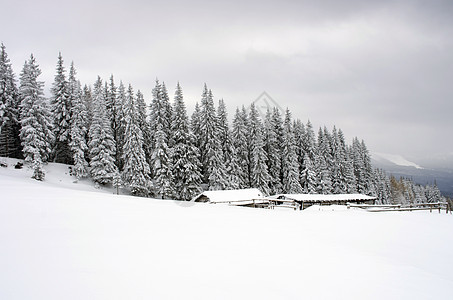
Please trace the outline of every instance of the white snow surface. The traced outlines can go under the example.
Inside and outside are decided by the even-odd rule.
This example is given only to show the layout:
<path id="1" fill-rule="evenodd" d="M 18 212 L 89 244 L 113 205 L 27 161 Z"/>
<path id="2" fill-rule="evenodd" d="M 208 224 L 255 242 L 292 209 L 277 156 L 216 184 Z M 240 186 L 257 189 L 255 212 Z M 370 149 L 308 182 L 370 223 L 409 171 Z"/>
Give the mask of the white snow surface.
<path id="1" fill-rule="evenodd" d="M 31 171 L 0 168 L 0 299 L 6 300 L 19 299 L 110 299 L 422 299 L 453 299 L 453 234 L 453 215 L 424 212 L 371 213 L 337 206 L 312 207 L 304 211 L 258 209 L 161 200 L 112 195 L 108 190 L 95 190 L 88 181 L 75 184 L 70 176 L 63 174 L 67 167 L 62 165 L 48 165 L 45 182 L 30 180 Z"/>
<path id="2" fill-rule="evenodd" d="M 372 153 L 373 158 L 378 161 L 380 161 L 383 159 L 388 161 L 394 164 L 399 166 L 403 166 L 414 167 L 418 169 L 422 169 L 424 168 L 415 163 L 408 160 L 402 156 L 397 154 L 380 153 L 374 152 L 376 153 Z"/>

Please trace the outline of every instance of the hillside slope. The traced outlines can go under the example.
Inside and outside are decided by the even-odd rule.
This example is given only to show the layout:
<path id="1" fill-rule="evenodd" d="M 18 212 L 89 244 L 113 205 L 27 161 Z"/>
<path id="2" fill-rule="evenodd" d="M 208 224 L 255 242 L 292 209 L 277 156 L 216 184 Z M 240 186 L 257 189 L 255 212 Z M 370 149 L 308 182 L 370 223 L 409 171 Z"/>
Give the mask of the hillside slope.
<path id="1" fill-rule="evenodd" d="M 52 173 L 61 167 L 50 165 L 46 182 L 37 182 L 28 178 L 26 169 L 20 170 L 0 168 L 0 299 L 205 299 L 452 299 L 453 234 L 453 215 L 426 212 L 374 214 L 355 210 L 319 209 L 315 207 L 305 211 L 252 209 L 140 198 L 113 195 L 108 191 L 98 192 L 89 184 L 73 183 L 69 175 Z"/>

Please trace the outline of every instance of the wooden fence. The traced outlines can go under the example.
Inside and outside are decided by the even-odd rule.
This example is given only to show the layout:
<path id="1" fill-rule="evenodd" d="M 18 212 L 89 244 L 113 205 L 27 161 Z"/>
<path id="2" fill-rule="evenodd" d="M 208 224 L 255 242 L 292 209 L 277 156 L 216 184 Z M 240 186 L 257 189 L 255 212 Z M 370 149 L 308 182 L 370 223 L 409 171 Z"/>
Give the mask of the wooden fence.
<path id="1" fill-rule="evenodd" d="M 405 205 L 376 205 L 356 204 L 348 203 L 347 206 L 349 210 L 351 207 L 364 209 L 370 212 L 380 212 L 401 211 L 407 211 L 428 210 L 431 212 L 436 209 L 440 214 L 443 209 L 448 215 L 448 213 L 452 214 L 452 208 L 449 203 L 439 202 L 434 203 L 421 203 Z"/>

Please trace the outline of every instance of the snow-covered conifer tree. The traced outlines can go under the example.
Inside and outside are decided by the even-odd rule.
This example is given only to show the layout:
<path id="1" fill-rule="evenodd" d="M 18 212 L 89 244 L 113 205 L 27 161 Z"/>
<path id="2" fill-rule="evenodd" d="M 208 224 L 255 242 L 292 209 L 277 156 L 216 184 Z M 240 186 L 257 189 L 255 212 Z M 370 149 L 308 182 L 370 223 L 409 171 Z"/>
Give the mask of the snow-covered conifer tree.
<path id="1" fill-rule="evenodd" d="M 70 139 L 69 146 L 70 150 L 73 155 L 72 159 L 74 164 L 72 168 L 72 175 L 79 179 L 88 176 L 88 163 L 85 156 L 88 149 L 87 142 L 86 144 L 88 130 L 86 126 L 87 122 L 87 111 L 82 98 L 82 91 L 80 82 L 76 78 L 76 71 L 73 63 L 71 63 L 70 71 L 69 73 L 67 89 L 68 93 L 68 100 L 71 104 L 71 115 L 72 117 L 70 121 L 69 135 Z"/>
<path id="2" fill-rule="evenodd" d="M 149 195 L 150 177 L 149 179 L 150 168 L 146 160 L 143 144 L 144 140 L 142 131 L 140 127 L 140 114 L 138 111 L 138 105 L 134 96 L 134 93 L 131 85 L 129 85 L 126 96 L 125 113 L 125 139 L 123 149 L 123 155 L 124 167 L 122 173 L 123 183 L 130 188 L 132 195 L 145 196 Z"/>
<path id="3" fill-rule="evenodd" d="M 316 148 L 316 141 L 314 132 L 313 127 L 309 119 L 305 127 L 305 135 L 303 141 L 303 152 L 308 154 L 312 162 L 314 162 L 315 158 Z"/>
<path id="4" fill-rule="evenodd" d="M 136 96 L 137 107 L 138 113 L 138 122 L 143 134 L 143 140 L 144 138 L 143 147 L 144 149 L 147 162 L 151 162 L 151 155 L 152 155 L 149 151 L 152 137 L 151 134 L 148 121 L 147 120 L 146 104 L 142 92 L 138 89 Z"/>
<path id="5" fill-rule="evenodd" d="M 198 149 L 200 149 L 201 141 L 200 119 L 200 113 L 201 115 L 200 107 L 198 102 L 197 101 L 194 108 L 194 112 L 192 113 L 190 125 L 191 130 L 194 136 L 194 146 Z"/>
<path id="6" fill-rule="evenodd" d="M 227 184 L 227 177 L 224 157 L 219 138 L 219 130 L 218 123 L 212 92 L 208 90 L 205 83 L 201 101 L 200 122 L 200 126 L 201 140 L 200 149 L 203 168 L 203 174 L 205 182 L 208 183 L 208 188 L 211 190 L 224 190 Z"/>
<path id="7" fill-rule="evenodd" d="M 257 110 L 253 102 L 250 108 L 249 127 L 250 156 L 251 170 L 251 177 L 250 179 L 252 187 L 257 188 L 265 194 L 268 195 L 270 194 L 269 183 L 271 180 L 270 176 L 268 172 L 267 159 L 266 153 L 264 148 L 263 133 L 263 126 Z"/>
<path id="8" fill-rule="evenodd" d="M 156 196 L 165 199 L 174 197 L 175 192 L 173 182 L 172 163 L 171 159 L 172 157 L 171 150 L 168 146 L 167 142 L 167 138 L 163 128 L 162 124 L 158 124 L 157 130 L 154 134 L 155 142 L 155 146 L 151 158 L 152 162 L 152 166 L 154 170 L 154 192 Z"/>
<path id="9" fill-rule="evenodd" d="M 264 141 L 265 145 L 264 148 L 267 155 L 267 159 L 268 171 L 270 178 L 269 186 L 271 194 L 278 194 L 282 192 L 282 184 L 281 180 L 282 172 L 281 167 L 282 159 L 281 154 L 282 150 L 281 145 L 281 129 L 278 124 L 281 124 L 281 117 L 279 112 L 277 108 L 268 109 L 266 113 L 264 125 Z M 279 117 L 280 121 L 277 120 Z"/>
<path id="10" fill-rule="evenodd" d="M 19 109 L 20 101 L 15 79 L 15 76 L 10 61 L 6 52 L 6 48 L 2 42 L 0 50 L 0 156 L 4 156 L 18 158 L 23 158 L 21 142 L 19 137 L 20 127 L 20 114 Z"/>
<path id="11" fill-rule="evenodd" d="M 116 102 L 115 105 L 116 106 L 115 111 L 115 116 L 116 136 L 114 136 L 115 140 L 116 150 L 115 160 L 118 170 L 122 170 L 124 165 L 123 156 L 124 150 L 123 152 L 123 147 L 125 139 L 125 132 L 126 128 L 124 106 L 125 108 L 127 100 L 126 93 L 126 88 L 121 80 L 117 90 Z"/>
<path id="12" fill-rule="evenodd" d="M 250 165 L 248 147 L 249 143 L 248 136 L 248 119 L 247 112 L 243 106 L 241 111 L 239 108 L 237 108 L 234 116 L 232 130 L 231 134 L 233 147 L 235 151 L 235 155 L 238 166 L 237 174 L 239 181 L 239 187 L 242 188 L 250 187 L 249 174 L 249 163 Z"/>
<path id="13" fill-rule="evenodd" d="M 51 146 L 54 136 L 52 130 L 52 121 L 51 116 L 43 91 L 44 83 L 37 80 L 41 72 L 33 55 L 30 58 L 24 65 L 20 78 L 20 84 L 19 93 L 21 101 L 20 108 L 21 113 L 20 118 L 21 126 L 20 137 L 22 141 L 24 156 L 26 161 L 31 163 L 34 172 L 32 178 L 43 181 L 45 174 L 42 168 L 42 163 L 47 161 L 51 152 Z"/>
<path id="14" fill-rule="evenodd" d="M 303 163 L 301 167 L 301 185 L 304 193 L 313 194 L 317 193 L 317 177 L 315 168 L 313 163 L 308 153 L 305 153 Z"/>
<path id="15" fill-rule="evenodd" d="M 165 142 L 168 146 L 168 138 L 170 133 L 171 115 L 171 107 L 168 96 L 167 91 L 164 84 L 162 84 L 156 79 L 155 86 L 152 91 L 153 98 L 150 105 L 150 131 L 154 137 L 152 143 L 151 148 L 155 148 L 156 137 L 155 134 L 160 126 L 162 131 L 163 129 Z"/>
<path id="16" fill-rule="evenodd" d="M 118 170 L 115 164 L 115 144 L 109 120 L 106 113 L 104 91 L 101 78 L 99 76 L 93 89 L 93 119 L 89 131 L 89 142 L 88 146 L 91 160 L 90 163 L 91 168 L 90 172 L 93 179 L 96 183 L 103 184 L 111 183 Z"/>
<path id="17" fill-rule="evenodd" d="M 182 90 L 178 82 L 176 89 L 174 100 L 173 113 L 171 127 L 172 135 L 170 141 L 173 152 L 173 176 L 175 191 L 175 198 L 182 200 L 189 200 L 201 192 L 201 175 L 200 171 L 201 165 L 198 158 L 198 150 L 194 145 L 194 138 L 189 129 L 189 122 L 183 97 Z"/>
<path id="18" fill-rule="evenodd" d="M 286 111 L 284 124 L 283 135 L 283 141 L 282 139 L 283 147 L 282 163 L 283 181 L 283 190 L 287 193 L 302 193 L 302 188 L 299 179 L 299 166 L 296 153 L 295 144 L 294 132 L 292 126 L 291 114 L 288 108 Z"/>
<path id="19" fill-rule="evenodd" d="M 353 161 L 350 155 L 350 151 L 349 151 L 344 138 L 344 134 L 340 128 L 338 131 L 338 148 L 341 154 L 340 154 L 343 160 L 340 165 L 340 171 L 342 175 L 342 179 L 345 181 L 342 184 L 344 188 L 344 193 L 357 193 L 357 186 L 356 179 L 354 174 L 354 170 Z"/>
<path id="20" fill-rule="evenodd" d="M 225 103 L 223 99 L 220 99 L 217 111 L 218 126 L 219 134 L 218 134 L 225 162 L 226 171 L 227 177 L 225 189 L 240 189 L 240 182 L 239 173 L 241 172 L 238 157 L 236 157 L 236 150 L 233 144 L 232 137 L 228 122 L 228 118 L 227 111 Z"/>
<path id="21" fill-rule="evenodd" d="M 69 147 L 70 139 L 71 108 L 67 87 L 68 83 L 66 79 L 65 70 L 61 53 L 59 53 L 56 69 L 56 73 L 52 89 L 51 108 L 54 126 L 55 134 L 54 157 L 56 162 L 68 164 L 72 164 L 72 154 Z"/>
<path id="22" fill-rule="evenodd" d="M 342 171 L 342 167 L 346 162 L 346 157 L 345 149 L 343 149 L 340 140 L 336 127 L 334 126 L 331 137 L 331 153 L 332 157 L 331 172 L 332 178 L 331 176 L 332 186 L 332 193 L 337 194 L 346 193 L 346 188 L 344 175 Z"/>

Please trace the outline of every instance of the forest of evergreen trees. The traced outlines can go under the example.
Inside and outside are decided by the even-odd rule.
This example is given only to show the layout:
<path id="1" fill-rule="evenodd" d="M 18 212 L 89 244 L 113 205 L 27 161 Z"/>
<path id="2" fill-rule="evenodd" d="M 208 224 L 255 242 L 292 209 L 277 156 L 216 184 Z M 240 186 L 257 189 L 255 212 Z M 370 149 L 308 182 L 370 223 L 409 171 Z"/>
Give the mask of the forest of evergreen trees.
<path id="1" fill-rule="evenodd" d="M 221 100 L 215 105 L 213 93 L 205 83 L 200 101 L 189 118 L 186 108 L 182 89 L 178 82 L 172 102 L 164 82 L 155 81 L 150 105 L 147 107 L 142 93 L 131 86 L 115 82 L 112 75 L 107 81 L 98 77 L 93 85 L 81 85 L 73 62 L 67 73 L 61 53 L 57 58 L 56 72 L 49 100 L 44 97 L 44 83 L 39 80 L 41 71 L 33 55 L 24 63 L 18 84 L 5 48 L 2 43 L 0 57 L 0 156 L 25 159 L 33 170 L 33 179 L 43 180 L 45 176 L 42 165 L 47 162 L 57 162 L 71 165 L 71 175 L 78 179 L 90 176 L 97 185 L 110 185 L 130 191 L 132 195 L 170 199 L 188 200 L 205 189 L 211 190 L 256 187 L 266 194 L 291 193 L 320 193 L 324 194 L 359 193 L 376 196 L 380 203 L 417 203 L 442 201 L 442 196 L 435 185 L 419 186 L 409 179 L 397 179 L 372 166 L 369 152 L 363 140 L 354 137 L 351 145 L 347 144 L 341 129 L 319 128 L 316 135 L 311 123 L 294 119 L 289 109 L 282 113 L 278 108 L 269 109 L 262 120 L 255 105 L 237 107 L 230 126 L 225 102 Z"/>

